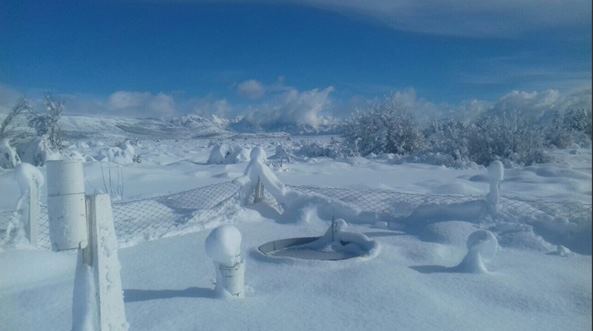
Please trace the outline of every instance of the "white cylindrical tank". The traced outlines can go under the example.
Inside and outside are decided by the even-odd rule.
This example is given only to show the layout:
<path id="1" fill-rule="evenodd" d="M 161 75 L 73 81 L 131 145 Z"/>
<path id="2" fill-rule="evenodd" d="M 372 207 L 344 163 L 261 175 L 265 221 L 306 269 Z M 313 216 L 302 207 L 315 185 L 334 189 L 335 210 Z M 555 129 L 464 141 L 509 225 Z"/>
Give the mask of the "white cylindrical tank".
<path id="1" fill-rule="evenodd" d="M 48 210 L 50 237 L 53 250 L 62 250 L 75 249 L 79 247 L 86 247 L 88 240 L 84 181 L 83 166 L 80 161 L 72 160 L 55 160 L 51 161 L 47 161 L 47 178 Z"/>

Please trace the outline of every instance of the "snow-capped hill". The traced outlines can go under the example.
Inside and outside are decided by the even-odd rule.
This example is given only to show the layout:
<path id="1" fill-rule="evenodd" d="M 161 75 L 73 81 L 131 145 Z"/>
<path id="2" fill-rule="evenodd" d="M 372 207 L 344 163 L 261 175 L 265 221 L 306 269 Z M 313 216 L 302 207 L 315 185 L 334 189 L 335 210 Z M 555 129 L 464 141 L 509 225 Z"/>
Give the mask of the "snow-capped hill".
<path id="1" fill-rule="evenodd" d="M 205 116 L 192 114 L 176 117 L 170 118 L 169 123 L 178 126 L 190 129 L 204 129 L 217 128 L 223 131 L 228 126 L 229 122 L 227 119 L 219 117 L 215 115 Z"/>
<path id="2" fill-rule="evenodd" d="M 101 117 L 87 116 L 70 115 L 64 116 L 60 119 L 60 125 L 66 136 L 75 137 L 104 136 L 114 136 L 164 138 L 184 138 L 214 136 L 226 133 L 222 125 L 216 121 L 198 116 L 191 115 L 173 118 L 140 118 L 118 117 Z"/>
<path id="3" fill-rule="evenodd" d="M 336 120 L 328 121 L 315 127 L 307 124 L 283 123 L 260 123 L 249 118 L 245 117 L 231 121 L 228 125 L 232 130 L 243 133 L 275 132 L 283 132 L 295 135 L 333 134 L 338 133 L 340 128 L 340 122 Z"/>

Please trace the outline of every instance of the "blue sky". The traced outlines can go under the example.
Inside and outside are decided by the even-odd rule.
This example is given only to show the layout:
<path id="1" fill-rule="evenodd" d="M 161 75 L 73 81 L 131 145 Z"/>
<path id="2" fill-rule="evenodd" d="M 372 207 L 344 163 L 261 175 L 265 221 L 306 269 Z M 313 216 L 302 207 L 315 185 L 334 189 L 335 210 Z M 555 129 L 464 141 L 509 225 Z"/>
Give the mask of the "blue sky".
<path id="1" fill-rule="evenodd" d="M 435 103 L 456 104 L 470 99 L 493 100 L 513 90 L 537 91 L 551 89 L 566 91 L 591 87 L 591 1 L 509 0 L 473 2 L 454 0 L 415 2 L 411 0 L 334 1 L 330 0 L 225 2 L 199 1 L 8 1 L 0 2 L 0 86 L 14 94 L 34 95 L 43 91 L 70 96 L 79 108 L 102 109 L 100 105 L 110 104 L 119 109 L 146 105 L 143 98 L 155 107 L 172 107 L 175 112 L 190 112 L 201 104 L 210 109 L 217 102 L 244 111 L 287 99 L 286 93 L 296 91 L 296 99 L 308 91 L 326 92 L 335 107 L 404 90 Z"/>

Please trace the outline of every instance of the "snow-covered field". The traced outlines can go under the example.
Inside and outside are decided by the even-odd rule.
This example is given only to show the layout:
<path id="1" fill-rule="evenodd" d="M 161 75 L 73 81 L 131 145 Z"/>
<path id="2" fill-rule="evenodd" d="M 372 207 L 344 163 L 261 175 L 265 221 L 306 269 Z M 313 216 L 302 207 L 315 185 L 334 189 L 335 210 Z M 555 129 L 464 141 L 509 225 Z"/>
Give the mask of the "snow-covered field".
<path id="1" fill-rule="evenodd" d="M 489 264 L 487 273 L 466 273 L 454 268 L 465 257 L 467 236 L 473 231 L 491 225 L 467 220 L 444 220 L 419 227 L 391 226 L 383 220 L 367 224 L 347 219 L 349 231 L 362 233 L 379 244 L 381 250 L 373 256 L 334 261 L 322 261 L 267 258 L 256 250 L 261 244 L 279 239 L 322 235 L 330 223 L 312 202 L 291 215 L 291 220 L 275 218 L 273 213 L 259 213 L 257 208 L 236 205 L 235 212 L 221 215 L 206 226 L 190 228 L 180 234 L 125 244 L 119 251 L 126 313 L 131 330 L 547 330 L 586 330 L 591 325 L 591 221 L 567 219 L 556 227 L 535 227 L 535 231 L 496 231 L 502 248 Z M 345 188 L 364 195 L 369 190 L 387 190 L 431 196 L 442 195 L 485 196 L 489 186 L 486 168 L 455 169 L 425 164 L 397 163 L 389 158 L 340 160 L 300 157 L 272 167 L 281 182 L 291 185 Z M 85 185 L 88 193 L 104 190 L 106 172 L 121 173 L 123 192 L 118 198 L 123 201 L 161 196 L 211 184 L 227 182 L 242 176 L 249 161 L 227 164 L 208 164 L 210 143 L 218 138 L 170 139 L 140 139 L 133 148 L 142 163 L 90 161 L 85 163 Z M 4 247 L 0 254 L 0 330 L 68 330 L 72 324 L 72 301 L 76 252 L 52 252 L 40 249 Z M 590 211 L 591 193 L 591 148 L 551 151 L 556 160 L 552 163 L 507 169 L 502 187 L 504 196 L 551 205 L 576 205 Z M 221 300 L 214 296 L 214 266 L 206 254 L 204 244 L 210 228 L 221 223 L 232 223 L 241 231 L 246 268 L 246 297 L 241 300 Z M 290 137 L 283 135 L 237 135 L 217 132 L 225 142 L 248 148 L 261 145 L 271 157 L 277 144 L 298 141 L 330 141 L 330 136 Z M 122 138 L 112 135 L 71 140 L 71 150 L 96 160 L 106 146 L 113 146 Z M 0 170 L 0 210 L 12 210 L 20 192 L 11 170 Z M 555 240 L 580 251 L 559 255 Z M 117 239 L 126 243 L 125 233 Z"/>

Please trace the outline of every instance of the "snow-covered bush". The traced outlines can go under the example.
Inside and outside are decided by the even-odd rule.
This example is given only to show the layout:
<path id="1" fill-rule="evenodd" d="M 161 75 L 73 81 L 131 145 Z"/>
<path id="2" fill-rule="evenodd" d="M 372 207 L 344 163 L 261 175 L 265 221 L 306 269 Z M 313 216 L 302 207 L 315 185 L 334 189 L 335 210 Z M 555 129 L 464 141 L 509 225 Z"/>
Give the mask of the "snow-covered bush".
<path id="1" fill-rule="evenodd" d="M 411 113 L 399 107 L 394 103 L 388 101 L 377 105 L 372 106 L 369 110 L 356 112 L 353 116 L 346 121 L 343 127 L 342 132 L 345 144 L 349 146 L 354 152 L 364 156 L 371 154 L 391 153 L 400 155 L 412 153 L 420 150 L 424 144 L 424 137 L 416 121 Z"/>
<path id="2" fill-rule="evenodd" d="M 21 114 L 25 114 L 31 111 L 31 107 L 25 99 L 20 99 L 17 103 L 10 111 L 0 124 L 0 139 L 5 138 L 7 134 L 7 130 L 11 123 L 13 123 L 16 118 Z"/>
<path id="3" fill-rule="evenodd" d="M 19 145 L 18 148 L 19 155 L 21 155 L 21 159 L 25 162 L 29 163 L 36 166 L 43 166 L 47 160 L 55 160 L 61 158 L 61 153 L 53 149 L 51 146 L 48 135 L 43 135 L 35 137 L 30 141 L 26 143 Z"/>
<path id="4" fill-rule="evenodd" d="M 35 113 L 30 115 L 29 126 L 35 130 L 38 137 L 47 136 L 47 140 L 51 149 L 55 151 L 60 151 L 63 147 L 63 134 L 59 125 L 59 121 L 63 113 L 64 107 L 64 103 L 60 100 L 56 100 L 50 96 L 45 96 L 45 106 L 47 111 L 45 114 Z"/>
<path id="5" fill-rule="evenodd" d="M 282 162 L 286 161 L 287 162 L 291 162 L 294 158 L 294 156 L 290 148 L 282 144 L 277 144 L 275 150 L 275 154 L 269 157 L 269 159 L 278 160 Z"/>
<path id="6" fill-rule="evenodd" d="M 352 157 L 358 155 L 349 147 L 351 146 L 343 142 L 332 138 L 330 142 L 328 143 L 315 142 L 315 141 L 307 143 L 303 142 L 297 147 L 294 153 L 298 156 L 305 158 L 309 158 L 324 157 L 336 159 L 337 158 L 343 158 Z"/>
<path id="7" fill-rule="evenodd" d="M 207 163 L 210 164 L 232 164 L 247 161 L 249 160 L 250 149 L 248 148 L 235 145 L 219 144 L 214 144 L 211 150 Z"/>
<path id="8" fill-rule="evenodd" d="M 10 125 L 19 115 L 24 114 L 30 111 L 31 107 L 25 99 L 21 99 L 10 111 L 0 124 L 0 168 L 10 169 L 16 167 L 21 161 L 16 149 L 11 144 L 7 131 Z"/>
<path id="9" fill-rule="evenodd" d="M 139 162 L 139 158 L 132 143 L 128 140 L 123 141 L 125 142 L 120 143 L 116 146 L 106 148 L 100 151 L 100 152 L 96 159 L 102 161 L 106 161 L 121 164 L 130 164 L 135 162 Z"/>
<path id="10" fill-rule="evenodd" d="M 545 134 L 546 144 L 552 146 L 560 148 L 565 148 L 570 147 L 575 144 L 580 145 L 590 145 L 591 141 L 592 121 L 592 114 L 591 109 L 576 108 L 574 109 L 570 109 L 563 112 L 555 112 L 552 119 L 545 129 Z"/>
<path id="11" fill-rule="evenodd" d="M 487 113 L 480 117 L 476 122 L 472 124 L 469 130 L 468 143 L 468 148 L 469 158 L 476 163 L 483 165 L 487 165 L 496 159 L 507 160 L 516 163 L 526 165 L 537 163 L 545 162 L 547 158 L 544 153 L 544 136 L 541 127 L 535 124 L 519 114 L 516 110 L 515 112 L 506 112 L 501 114 L 495 113 Z"/>
<path id="12" fill-rule="evenodd" d="M 426 137 L 426 150 L 432 153 L 445 155 L 451 157 L 452 161 L 467 160 L 469 155 L 468 150 L 468 134 L 471 126 L 467 123 L 457 120 L 443 120 L 445 121 L 434 122 L 429 125 L 429 127 L 424 130 L 424 134 Z"/>

